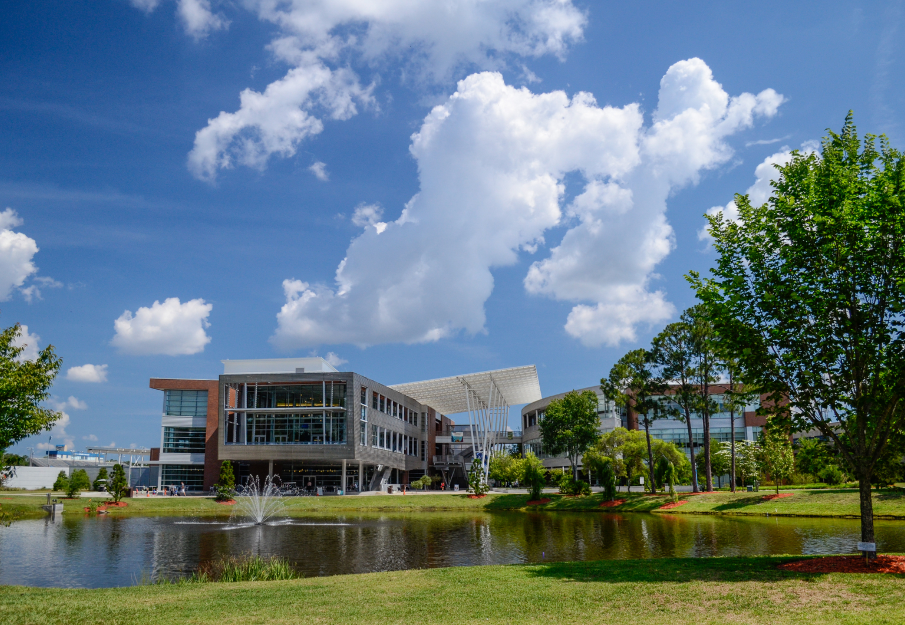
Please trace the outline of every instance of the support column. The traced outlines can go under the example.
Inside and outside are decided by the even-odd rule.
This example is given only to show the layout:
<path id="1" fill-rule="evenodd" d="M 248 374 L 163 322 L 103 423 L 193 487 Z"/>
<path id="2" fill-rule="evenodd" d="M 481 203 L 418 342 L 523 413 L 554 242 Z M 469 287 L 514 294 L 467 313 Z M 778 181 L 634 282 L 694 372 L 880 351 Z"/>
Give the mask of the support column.
<path id="1" fill-rule="evenodd" d="M 364 491 L 364 481 L 365 477 L 363 469 L 363 461 L 359 459 L 358 468 L 358 473 L 359 477 L 358 484 L 358 488 L 359 492 Z"/>
<path id="2" fill-rule="evenodd" d="M 272 459 L 270 459 L 268 465 L 268 477 L 273 477 L 273 466 L 274 464 Z"/>
<path id="3" fill-rule="evenodd" d="M 341 489 L 344 495 L 347 489 L 347 460 L 343 458 L 342 463 L 342 472 Z"/>

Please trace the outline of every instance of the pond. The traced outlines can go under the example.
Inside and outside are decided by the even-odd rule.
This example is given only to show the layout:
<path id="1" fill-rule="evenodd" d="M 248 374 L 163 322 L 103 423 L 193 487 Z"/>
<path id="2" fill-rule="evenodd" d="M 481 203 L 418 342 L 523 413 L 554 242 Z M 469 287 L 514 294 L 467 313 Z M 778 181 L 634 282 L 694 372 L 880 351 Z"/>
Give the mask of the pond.
<path id="1" fill-rule="evenodd" d="M 201 563 L 226 555 L 256 554 L 284 556 L 306 577 L 420 568 L 552 561 L 852 552 L 859 537 L 858 520 L 798 518 L 752 518 L 685 515 L 590 513 L 455 513 L 435 512 L 411 514 L 309 516 L 274 525 L 236 527 L 219 520 L 172 517 L 73 517 L 18 521 L 0 531 L 0 584 L 64 587 L 103 587 L 132 585 L 144 580 L 185 576 Z M 876 521 L 877 545 L 881 551 L 905 552 L 905 522 Z"/>

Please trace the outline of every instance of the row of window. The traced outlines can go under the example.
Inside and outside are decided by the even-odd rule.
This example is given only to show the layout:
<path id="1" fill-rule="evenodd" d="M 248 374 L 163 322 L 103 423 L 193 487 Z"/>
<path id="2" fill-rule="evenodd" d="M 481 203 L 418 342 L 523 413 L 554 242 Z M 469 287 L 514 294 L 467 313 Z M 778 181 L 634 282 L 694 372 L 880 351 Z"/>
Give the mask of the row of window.
<path id="1" fill-rule="evenodd" d="M 206 433 L 205 428 L 164 427 L 164 431 L 162 453 L 205 453 L 205 439 Z"/>
<path id="2" fill-rule="evenodd" d="M 174 416 L 206 417 L 207 413 L 208 391 L 190 390 L 166 390 L 164 394 L 164 414 Z"/>
<path id="3" fill-rule="evenodd" d="M 161 486 L 165 488 L 173 486 L 179 488 L 183 483 L 187 491 L 202 491 L 204 483 L 204 467 L 199 465 L 162 465 L 161 470 Z"/>
<path id="4" fill-rule="evenodd" d="M 376 425 L 371 425 L 371 432 L 372 440 L 371 446 L 377 448 L 412 456 L 418 457 L 418 440 L 413 437 L 400 433 L 392 431 Z"/>
<path id="5" fill-rule="evenodd" d="M 419 422 L 418 413 L 376 392 L 372 392 L 372 408 L 380 411 L 388 415 L 402 420 L 413 425 L 417 426 Z M 366 390 L 362 387 L 362 400 L 366 399 L 365 398 Z M 362 401 L 362 405 L 367 402 Z"/>
<path id="6" fill-rule="evenodd" d="M 227 415 L 226 432 L 226 443 L 251 445 L 274 444 L 300 445 L 305 444 L 319 445 L 346 444 L 346 415 L 337 411 L 310 414 L 243 414 L 231 413 Z"/>
<path id="7" fill-rule="evenodd" d="M 238 399 L 244 407 L 251 408 L 328 407 L 345 407 L 346 382 L 320 381 L 318 382 L 302 382 L 277 385 L 267 384 L 247 384 L 242 389 L 242 397 Z"/>

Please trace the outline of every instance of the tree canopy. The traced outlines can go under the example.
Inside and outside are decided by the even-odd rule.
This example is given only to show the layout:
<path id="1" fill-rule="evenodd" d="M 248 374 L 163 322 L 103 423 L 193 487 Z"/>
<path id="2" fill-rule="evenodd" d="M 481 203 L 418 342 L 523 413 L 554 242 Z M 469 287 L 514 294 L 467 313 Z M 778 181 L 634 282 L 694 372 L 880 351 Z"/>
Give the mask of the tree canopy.
<path id="1" fill-rule="evenodd" d="M 551 454 L 565 453 L 569 460 L 572 468 L 573 475 L 577 480 L 577 459 L 599 438 L 599 418 L 597 413 L 598 397 L 593 391 L 588 390 L 580 393 L 573 390 L 560 399 L 551 401 L 547 408 L 539 426 L 544 446 Z"/>
<path id="2" fill-rule="evenodd" d="M 861 542 L 875 542 L 870 482 L 877 465 L 888 446 L 898 444 L 905 425 L 905 243 L 905 161 L 884 137 L 867 136 L 861 141 L 850 113 L 840 133 L 829 131 L 818 154 L 793 151 L 790 163 L 778 165 L 771 198 L 762 206 L 753 206 L 746 195 L 737 195 L 738 221 L 729 220 L 720 214 L 708 215 L 709 229 L 719 261 L 707 280 L 692 272 L 689 277 L 717 331 L 764 390 L 772 394 L 776 408 L 797 430 L 816 428 L 833 443 L 859 481 L 861 496 Z"/>

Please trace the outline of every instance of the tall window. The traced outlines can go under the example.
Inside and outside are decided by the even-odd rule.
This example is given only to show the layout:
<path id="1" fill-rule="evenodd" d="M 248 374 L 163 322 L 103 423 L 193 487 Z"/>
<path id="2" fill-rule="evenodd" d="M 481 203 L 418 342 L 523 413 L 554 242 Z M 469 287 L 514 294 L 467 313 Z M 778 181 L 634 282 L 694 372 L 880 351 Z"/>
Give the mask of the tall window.
<path id="1" fill-rule="evenodd" d="M 361 387 L 360 392 L 360 403 L 363 405 L 367 405 L 367 388 L 365 387 Z"/>
<path id="2" fill-rule="evenodd" d="M 193 491 L 199 491 L 203 490 L 204 473 L 204 467 L 197 465 L 162 465 L 162 469 L 161 482 L 163 486 L 174 486 L 178 488 L 181 484 L 185 484 L 186 490 Z"/>
<path id="3" fill-rule="evenodd" d="M 372 395 L 372 407 L 375 411 L 379 409 L 379 396 L 377 392 L 373 392 Z"/>
<path id="4" fill-rule="evenodd" d="M 378 426 L 374 425 L 371 425 L 371 446 L 376 448 L 379 447 L 378 434 Z"/>
<path id="5" fill-rule="evenodd" d="M 208 391 L 190 390 L 166 390 L 164 411 L 166 415 L 177 416 L 205 417 L 207 413 Z"/>
<path id="6" fill-rule="evenodd" d="M 360 400 L 360 446 L 367 446 L 367 427 L 368 423 L 367 412 L 367 390 L 365 387 L 361 387 Z"/>

